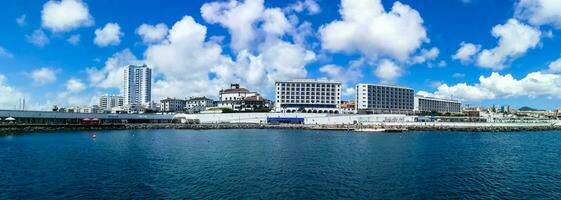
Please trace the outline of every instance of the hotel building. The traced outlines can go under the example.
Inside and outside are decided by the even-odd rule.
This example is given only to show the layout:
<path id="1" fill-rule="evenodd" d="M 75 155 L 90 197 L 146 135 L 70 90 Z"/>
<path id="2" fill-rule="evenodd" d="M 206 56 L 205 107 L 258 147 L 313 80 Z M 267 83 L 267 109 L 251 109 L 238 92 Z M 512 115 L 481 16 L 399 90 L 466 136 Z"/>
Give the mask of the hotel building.
<path id="1" fill-rule="evenodd" d="M 141 66 L 129 65 L 124 71 L 124 86 L 123 90 L 124 94 L 124 101 L 125 105 L 129 110 L 134 111 L 139 111 L 151 107 L 151 90 L 152 72 L 151 68 L 150 68 L 145 65 Z"/>
<path id="2" fill-rule="evenodd" d="M 356 94 L 356 109 L 358 113 L 375 114 L 408 114 L 413 113 L 414 105 L 414 90 L 406 87 L 372 84 L 357 84 L 355 88 Z"/>
<path id="3" fill-rule="evenodd" d="M 445 99 L 429 97 L 421 96 L 415 96 L 414 103 L 414 105 L 415 111 L 420 112 L 427 112 L 450 113 L 461 113 L 462 111 L 462 105 L 460 101 L 454 100 Z"/>
<path id="4" fill-rule="evenodd" d="M 277 81 L 275 84 L 276 92 L 275 112 L 295 112 L 318 113 L 340 113 L 341 95 L 341 82 L 325 80 L 306 80 Z"/>

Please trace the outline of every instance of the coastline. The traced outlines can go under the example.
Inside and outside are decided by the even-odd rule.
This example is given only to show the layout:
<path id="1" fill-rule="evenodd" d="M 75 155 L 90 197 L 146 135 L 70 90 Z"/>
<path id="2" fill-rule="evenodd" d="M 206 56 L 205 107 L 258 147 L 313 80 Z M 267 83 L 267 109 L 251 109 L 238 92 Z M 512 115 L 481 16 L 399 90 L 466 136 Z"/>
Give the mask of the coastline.
<path id="1" fill-rule="evenodd" d="M 356 129 L 367 128 L 404 128 L 410 131 L 417 131 L 421 132 L 426 131 L 466 132 L 509 132 L 532 131 L 561 131 L 561 126 L 550 124 L 540 124 L 482 123 L 465 123 L 461 124 L 455 123 L 433 123 L 421 125 L 417 123 L 398 123 L 371 125 L 366 126 L 360 125 L 278 125 L 247 123 L 232 123 L 200 124 L 181 124 L 162 123 L 158 124 L 113 124 L 91 125 L 25 125 L 21 124 L 9 125 L 0 125 L 0 136 L 24 134 L 28 133 L 41 132 L 72 131 L 91 131 L 114 130 L 158 129 L 188 129 L 197 130 L 220 129 L 290 129 L 313 130 L 346 131 L 352 131 Z"/>

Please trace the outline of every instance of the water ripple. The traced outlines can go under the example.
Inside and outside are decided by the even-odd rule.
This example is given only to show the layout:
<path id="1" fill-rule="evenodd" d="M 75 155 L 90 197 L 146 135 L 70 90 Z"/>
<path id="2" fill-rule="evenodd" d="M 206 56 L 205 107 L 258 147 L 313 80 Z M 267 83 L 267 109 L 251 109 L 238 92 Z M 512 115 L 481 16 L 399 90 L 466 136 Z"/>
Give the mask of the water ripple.
<path id="1" fill-rule="evenodd" d="M 97 132 L 97 140 L 91 140 L 91 132 L 35 134 L 0 138 L 0 199 L 459 199 L 561 199 L 561 134 L 557 132 L 517 133 L 448 133 L 360 134 L 336 132 L 281 130 L 140 130 Z"/>

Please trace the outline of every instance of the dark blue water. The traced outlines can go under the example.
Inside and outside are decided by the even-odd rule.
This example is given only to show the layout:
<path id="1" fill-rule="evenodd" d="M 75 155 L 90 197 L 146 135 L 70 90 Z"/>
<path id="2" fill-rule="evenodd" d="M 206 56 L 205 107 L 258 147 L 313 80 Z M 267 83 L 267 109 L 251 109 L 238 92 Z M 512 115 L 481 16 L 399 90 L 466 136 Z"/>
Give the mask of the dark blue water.
<path id="1" fill-rule="evenodd" d="M 203 131 L 181 130 L 97 131 L 97 140 L 92 140 L 91 133 L 75 132 L 36 134 L 8 137 L 0 137 L 0 199 L 243 199 L 452 199 L 457 198 L 480 199 L 561 199 L 561 132 L 511 133 L 430 133 L 368 134 L 283 130 L 215 130 Z"/>

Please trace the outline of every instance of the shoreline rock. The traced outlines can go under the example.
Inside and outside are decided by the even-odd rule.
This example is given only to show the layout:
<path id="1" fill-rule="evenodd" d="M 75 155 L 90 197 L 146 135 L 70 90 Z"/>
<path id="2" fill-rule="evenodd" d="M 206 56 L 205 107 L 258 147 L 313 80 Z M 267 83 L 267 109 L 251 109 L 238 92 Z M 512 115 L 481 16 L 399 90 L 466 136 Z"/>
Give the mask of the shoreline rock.
<path id="1" fill-rule="evenodd" d="M 14 135 L 38 132 L 74 131 L 90 131 L 113 130 L 126 130 L 149 129 L 187 129 L 198 130 L 221 129 L 288 129 L 311 130 L 347 131 L 351 131 L 360 127 L 356 125 L 335 125 L 331 126 L 321 125 L 275 125 L 261 124 L 239 123 L 207 124 L 176 124 L 167 123 L 163 124 L 115 124 L 93 125 L 0 125 L 0 136 L 5 135 Z M 409 131 L 417 131 L 421 132 L 432 131 L 457 132 L 510 132 L 533 131 L 552 131 L 561 130 L 561 126 L 546 125 L 510 126 L 506 125 L 502 126 L 442 126 L 433 126 L 429 125 L 423 126 L 406 126 L 408 125 L 398 126 L 384 126 L 384 128 L 405 128 Z"/>

